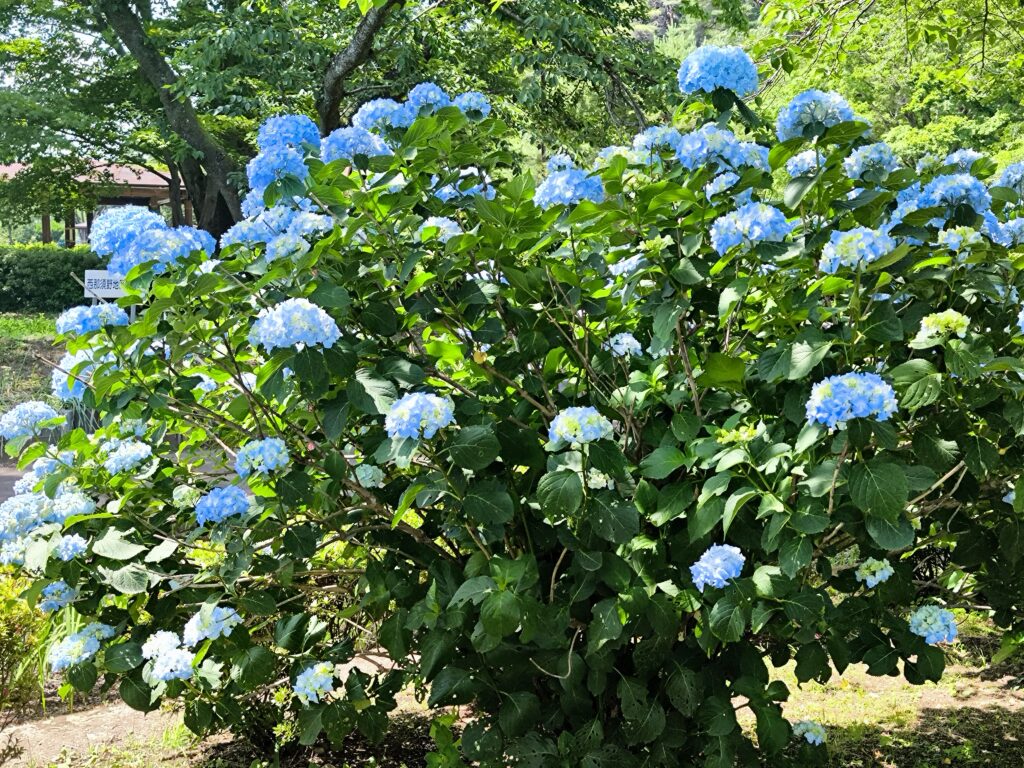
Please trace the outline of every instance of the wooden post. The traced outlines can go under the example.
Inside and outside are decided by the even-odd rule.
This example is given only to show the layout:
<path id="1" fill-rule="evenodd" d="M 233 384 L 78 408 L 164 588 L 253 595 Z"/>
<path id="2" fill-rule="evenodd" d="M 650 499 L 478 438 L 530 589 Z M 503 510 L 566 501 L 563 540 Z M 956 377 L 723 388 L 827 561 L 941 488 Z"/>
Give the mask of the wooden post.
<path id="1" fill-rule="evenodd" d="M 75 220 L 75 213 L 71 212 L 65 216 L 65 221 L 64 225 L 65 231 L 65 247 L 72 248 L 75 246 L 76 239 Z"/>
<path id="2" fill-rule="evenodd" d="M 192 204 L 190 199 L 186 199 L 184 202 L 184 221 L 187 226 L 193 226 L 193 209 Z"/>
<path id="3" fill-rule="evenodd" d="M 48 244 L 52 243 L 52 238 L 51 221 L 48 213 L 42 215 L 41 227 L 42 229 L 42 241 L 44 244 Z"/>

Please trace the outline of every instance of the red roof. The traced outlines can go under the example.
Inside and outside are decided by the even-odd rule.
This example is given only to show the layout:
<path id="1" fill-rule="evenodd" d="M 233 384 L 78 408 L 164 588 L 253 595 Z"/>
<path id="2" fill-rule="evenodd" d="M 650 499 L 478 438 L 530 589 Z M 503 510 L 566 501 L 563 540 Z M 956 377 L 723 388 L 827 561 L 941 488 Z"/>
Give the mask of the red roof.
<path id="1" fill-rule="evenodd" d="M 114 184 L 138 187 L 152 187 L 162 190 L 168 189 L 168 181 L 163 177 L 149 170 L 133 166 L 108 164 L 98 164 L 94 166 L 95 176 L 79 177 L 82 181 L 93 180 L 97 183 L 110 183 L 111 176 Z M 26 167 L 24 164 L 15 163 L 6 165 L 0 164 L 0 178 L 10 178 Z"/>

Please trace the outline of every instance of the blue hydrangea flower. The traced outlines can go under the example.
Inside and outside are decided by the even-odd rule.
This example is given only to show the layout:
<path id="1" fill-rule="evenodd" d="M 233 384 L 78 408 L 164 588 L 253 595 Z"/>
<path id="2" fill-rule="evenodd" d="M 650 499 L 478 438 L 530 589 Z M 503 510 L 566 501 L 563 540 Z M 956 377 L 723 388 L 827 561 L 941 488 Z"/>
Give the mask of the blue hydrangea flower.
<path id="1" fill-rule="evenodd" d="M 612 145 L 603 148 L 597 153 L 596 160 L 596 165 L 601 166 L 608 165 L 615 157 L 620 156 L 631 162 L 635 161 L 635 153 L 631 147 Z"/>
<path id="2" fill-rule="evenodd" d="M 943 162 L 943 165 L 954 165 L 958 171 L 966 174 L 970 173 L 973 163 L 985 156 L 981 153 L 973 149 L 965 148 L 953 152 L 948 155 Z"/>
<path id="3" fill-rule="evenodd" d="M 481 120 L 487 117 L 490 113 L 492 108 L 487 98 L 484 94 L 477 91 L 471 91 L 458 95 L 453 101 L 453 105 L 459 109 L 468 117 L 473 120 Z"/>
<path id="4" fill-rule="evenodd" d="M 941 167 L 942 163 L 938 157 L 931 153 L 927 153 L 918 159 L 915 165 L 915 169 L 918 175 L 925 175 L 934 171 Z"/>
<path id="5" fill-rule="evenodd" d="M 817 173 L 824 158 L 820 156 L 816 150 L 810 149 L 802 152 L 789 159 L 786 164 L 786 170 L 789 175 L 795 178 L 816 173 Z"/>
<path id="6" fill-rule="evenodd" d="M 814 746 L 821 746 L 826 740 L 826 732 L 823 726 L 816 722 L 804 720 L 798 722 L 793 725 L 793 734 L 798 738 L 804 738 L 810 744 Z"/>
<path id="7" fill-rule="evenodd" d="M 690 568 L 691 576 L 696 588 L 702 593 L 707 585 L 719 588 L 725 588 L 730 580 L 738 578 L 745 562 L 745 557 L 737 547 L 730 545 L 711 545 Z"/>
<path id="8" fill-rule="evenodd" d="M 455 423 L 454 404 L 449 398 L 427 393 L 410 393 L 403 396 L 391 406 L 385 420 L 385 428 L 390 438 L 422 439 L 432 439 L 439 430 Z"/>
<path id="9" fill-rule="evenodd" d="M 88 544 L 87 540 L 80 535 L 76 534 L 62 536 L 54 548 L 54 554 L 62 561 L 67 562 L 82 554 L 87 550 Z"/>
<path id="10" fill-rule="evenodd" d="M 734 247 L 742 245 L 745 251 L 759 242 L 783 242 L 792 230 L 794 225 L 787 221 L 783 211 L 763 203 L 751 202 L 732 212 L 718 218 L 713 224 L 711 230 L 711 244 L 719 254 L 724 254 Z"/>
<path id="11" fill-rule="evenodd" d="M 1021 308 L 1018 314 L 1017 319 L 1017 326 L 1021 333 L 1024 334 L 1024 308 Z"/>
<path id="12" fill-rule="evenodd" d="M 387 145 L 379 136 L 361 128 L 349 127 L 336 129 L 321 141 L 321 158 L 323 162 L 328 163 L 338 160 L 344 160 L 350 163 L 354 161 L 357 156 L 365 156 L 370 157 L 393 154 L 391 149 Z"/>
<path id="13" fill-rule="evenodd" d="M 242 618 L 233 607 L 205 606 L 192 616 L 186 624 L 182 634 L 184 647 L 191 648 L 205 640 L 214 640 L 231 634 L 235 626 L 242 624 Z"/>
<path id="14" fill-rule="evenodd" d="M 192 666 L 195 658 L 194 654 L 182 647 L 181 640 L 177 634 L 167 631 L 161 630 L 150 636 L 142 647 L 142 657 L 150 661 L 148 668 L 148 678 L 152 681 L 162 682 L 178 679 L 183 680 L 190 679 L 193 674 Z"/>
<path id="15" fill-rule="evenodd" d="M 196 503 L 195 510 L 197 525 L 201 526 L 210 523 L 217 524 L 231 517 L 242 516 L 249 511 L 251 503 L 249 498 L 242 489 L 236 486 L 231 485 L 223 487 L 218 487 L 213 489 Z"/>
<path id="16" fill-rule="evenodd" d="M 608 273 L 615 277 L 628 277 L 647 265 L 647 261 L 643 254 L 636 254 L 621 261 L 607 265 Z"/>
<path id="17" fill-rule="evenodd" d="M 266 475 L 284 468 L 288 466 L 290 460 L 286 444 L 279 438 L 272 437 L 250 442 L 243 446 L 239 451 L 236 458 L 235 469 L 238 475 L 245 480 L 252 474 L 261 475 Z"/>
<path id="18" fill-rule="evenodd" d="M 561 410 L 554 418 L 549 428 L 549 440 L 554 443 L 583 444 L 611 437 L 613 433 L 613 427 L 610 421 L 591 406 L 584 407 L 571 407 Z"/>
<path id="19" fill-rule="evenodd" d="M 257 145 L 261 152 L 272 152 L 279 149 L 288 148 L 302 150 L 304 144 L 314 146 L 318 145 L 320 137 L 318 128 L 315 122 L 306 115 L 294 114 L 285 114 L 268 118 L 259 127 L 257 135 Z"/>
<path id="20" fill-rule="evenodd" d="M 1010 165 L 1003 170 L 996 181 L 996 185 L 1013 189 L 1019 196 L 1024 195 L 1024 161 L 1019 161 Z"/>
<path id="21" fill-rule="evenodd" d="M 280 348 L 294 347 L 301 350 L 308 346 L 320 345 L 326 348 L 331 348 L 340 336 L 340 331 L 334 320 L 323 309 L 303 298 L 291 298 L 274 307 L 261 310 L 249 333 L 249 341 L 254 346 L 262 346 L 269 351 Z"/>
<path id="22" fill-rule="evenodd" d="M 161 274 L 170 266 L 175 265 L 194 252 L 213 254 L 216 243 L 208 232 L 191 227 L 164 228 L 149 228 L 133 240 L 130 246 L 120 250 L 110 257 L 108 268 L 111 272 L 123 276 L 135 267 L 148 262 L 156 262 L 153 267 L 154 274 Z"/>
<path id="23" fill-rule="evenodd" d="M 992 201 L 989 191 L 980 180 L 968 174 L 940 175 L 922 188 L 916 202 L 918 208 L 943 207 L 949 212 L 954 208 L 961 205 L 970 206 L 979 216 L 989 211 Z"/>
<path id="24" fill-rule="evenodd" d="M 330 230 L 332 226 L 331 217 L 285 205 L 276 205 L 269 209 L 263 209 L 255 217 L 236 223 L 221 237 L 221 244 L 224 248 L 239 243 L 251 246 L 259 244 L 268 244 L 283 235 L 302 237 Z"/>
<path id="25" fill-rule="evenodd" d="M 385 478 L 385 474 L 383 470 L 375 465 L 367 464 L 361 464 L 355 467 L 355 473 L 357 481 L 362 487 L 369 489 L 383 487 Z"/>
<path id="26" fill-rule="evenodd" d="M 557 205 L 575 205 L 586 199 L 599 204 L 606 198 L 602 180 L 597 176 L 591 175 L 588 171 L 580 169 L 568 169 L 553 173 L 537 186 L 534 197 L 535 204 L 544 209 Z"/>
<path id="27" fill-rule="evenodd" d="M 17 405 L 0 416 L 0 437 L 10 440 L 35 434 L 40 430 L 42 423 L 58 418 L 58 414 L 52 407 L 40 401 L 27 401 Z"/>
<path id="28" fill-rule="evenodd" d="M 85 349 L 75 352 L 66 352 L 51 373 L 51 391 L 54 396 L 63 401 L 76 401 L 81 400 L 95 368 L 94 351 L 89 349 Z M 108 362 L 110 358 L 105 356 L 101 362 Z"/>
<path id="29" fill-rule="evenodd" d="M 704 186 L 705 197 L 710 200 L 716 195 L 721 194 L 727 191 L 741 179 L 736 173 L 731 172 L 727 172 L 718 175 Z"/>
<path id="30" fill-rule="evenodd" d="M 568 153 L 556 153 L 549 158 L 546 164 L 546 170 L 550 173 L 554 173 L 575 168 L 576 164 Z"/>
<path id="31" fill-rule="evenodd" d="M 44 613 L 51 613 L 61 609 L 70 604 L 76 599 L 78 595 L 77 591 L 73 589 L 63 580 L 59 580 L 44 587 L 41 593 L 42 598 L 38 605 L 39 609 Z"/>
<path id="32" fill-rule="evenodd" d="M 866 558 L 857 568 L 855 574 L 857 581 L 864 583 L 869 588 L 873 588 L 879 584 L 885 582 L 894 574 L 894 570 L 887 559 L 878 560 L 873 558 Z"/>
<path id="33" fill-rule="evenodd" d="M 742 98 L 757 90 L 758 80 L 758 73 L 754 62 L 746 52 L 737 46 L 725 46 L 705 45 L 690 53 L 681 64 L 677 77 L 680 90 L 683 94 L 689 95 L 699 92 L 710 93 L 719 88 L 731 91 Z"/>
<path id="34" fill-rule="evenodd" d="M 868 175 L 877 180 L 883 179 L 899 167 L 899 162 L 890 147 L 882 141 L 860 147 L 853 151 L 844 161 L 844 168 L 848 177 L 854 180 L 859 180 Z"/>
<path id="35" fill-rule="evenodd" d="M 673 143 L 677 159 L 686 168 L 692 170 L 715 162 L 722 168 L 729 167 L 738 170 L 754 168 L 764 171 L 770 170 L 768 159 L 768 149 L 752 142 L 742 142 L 730 131 L 713 124 L 708 124 L 693 132 L 683 135 L 676 139 L 669 134 L 667 136 Z"/>
<path id="36" fill-rule="evenodd" d="M 289 175 L 303 181 L 308 177 L 309 171 L 304 159 L 304 155 L 298 150 L 288 146 L 277 146 L 268 150 L 262 151 L 249 161 L 246 167 L 247 176 L 251 190 L 262 196 L 267 187 Z"/>
<path id="37" fill-rule="evenodd" d="M 919 608 L 911 615 L 909 624 L 911 632 L 924 638 L 926 642 L 933 645 L 945 642 L 953 642 L 959 634 L 954 614 L 950 611 L 934 605 L 926 605 Z"/>
<path id="38" fill-rule="evenodd" d="M 785 107 L 779 113 L 776 125 L 777 134 L 780 141 L 804 136 L 804 130 L 811 126 L 831 127 L 839 123 L 854 120 L 854 113 L 845 100 L 837 93 L 810 89 L 799 94 Z"/>
<path id="39" fill-rule="evenodd" d="M 432 82 L 424 82 L 413 87 L 408 93 L 406 102 L 414 111 L 414 117 L 422 116 L 451 105 L 451 100 L 447 93 L 439 86 Z"/>
<path id="40" fill-rule="evenodd" d="M 434 195 L 443 202 L 448 202 L 454 199 L 465 198 L 482 195 L 489 200 L 494 198 L 496 194 L 495 188 L 488 177 L 476 168 L 470 167 L 460 171 L 460 179 L 456 182 L 444 185 L 435 190 Z M 440 179 L 434 175 L 431 180 L 432 185 L 436 185 Z M 478 183 L 467 184 L 473 180 Z"/>
<path id="41" fill-rule="evenodd" d="M 896 412 L 898 405 L 894 389 L 876 373 L 848 373 L 829 377 L 813 386 L 806 408 L 807 417 L 810 422 L 816 422 L 833 429 L 854 418 L 873 418 L 879 421 L 885 421 Z"/>
<path id="42" fill-rule="evenodd" d="M 14 542 L 26 536 L 45 521 L 45 511 L 48 501 L 45 495 L 37 493 L 26 493 L 14 495 L 0 502 L 0 542 Z"/>
<path id="43" fill-rule="evenodd" d="M 141 206 L 121 206 L 106 209 L 95 218 L 89 234 L 89 246 L 98 256 L 109 257 L 129 251 L 138 237 L 144 232 L 155 229 L 160 230 L 167 228 L 167 224 L 161 215 Z"/>
<path id="44" fill-rule="evenodd" d="M 895 241 L 885 233 L 861 227 L 845 231 L 834 231 L 824 248 L 820 265 L 821 270 L 827 274 L 835 274 L 841 266 L 858 269 L 885 256 L 897 247 Z"/>
<path id="45" fill-rule="evenodd" d="M 463 233 L 459 224 L 450 218 L 444 217 L 429 217 L 423 223 L 416 232 L 417 236 L 420 240 L 435 238 L 439 240 L 443 243 L 447 243 L 451 238 Z M 433 231 L 428 233 L 428 229 Z"/>
<path id="46" fill-rule="evenodd" d="M 103 464 L 107 472 L 114 475 L 134 469 L 152 457 L 152 449 L 149 445 L 133 440 L 118 441 L 117 445 L 111 445 L 107 447 L 108 455 Z"/>
<path id="47" fill-rule="evenodd" d="M 683 136 L 676 128 L 669 126 L 653 126 L 634 136 L 632 147 L 633 152 L 643 157 L 645 162 L 652 164 L 662 153 L 670 152 L 678 158 L 682 155 Z"/>
<path id="48" fill-rule="evenodd" d="M 389 123 L 391 117 L 400 107 L 399 103 L 392 99 L 384 98 L 378 98 L 367 102 L 360 106 L 351 121 L 351 125 L 356 128 L 369 131 Z"/>
<path id="49" fill-rule="evenodd" d="M 73 517 L 89 515 L 95 512 L 96 506 L 95 502 L 83 493 L 76 491 L 63 492 L 54 499 L 45 501 L 44 518 L 46 522 L 63 523 Z"/>
<path id="50" fill-rule="evenodd" d="M 624 332 L 615 335 L 608 339 L 603 346 L 611 353 L 613 357 L 619 358 L 642 355 L 642 344 L 630 333 Z"/>
<path id="51" fill-rule="evenodd" d="M 100 641 L 95 635 L 79 632 L 71 635 L 52 646 L 48 651 L 47 659 L 53 672 L 59 672 L 75 665 L 87 662 L 93 658 L 100 648 Z"/>
<path id="52" fill-rule="evenodd" d="M 1012 505 L 1015 501 L 1015 490 L 1011 490 L 1003 496 L 1002 499 L 1003 502 Z"/>
<path id="53" fill-rule="evenodd" d="M 319 703 L 320 697 L 333 690 L 334 666 L 331 662 L 318 662 L 302 671 L 297 677 L 293 689 L 298 698 L 305 704 L 314 703 Z"/>
<path id="54" fill-rule="evenodd" d="M 115 304 L 103 303 L 93 306 L 78 306 L 65 311 L 56 319 L 56 331 L 60 334 L 72 333 L 79 335 L 99 330 L 104 327 L 129 325 L 129 318 L 126 312 Z"/>

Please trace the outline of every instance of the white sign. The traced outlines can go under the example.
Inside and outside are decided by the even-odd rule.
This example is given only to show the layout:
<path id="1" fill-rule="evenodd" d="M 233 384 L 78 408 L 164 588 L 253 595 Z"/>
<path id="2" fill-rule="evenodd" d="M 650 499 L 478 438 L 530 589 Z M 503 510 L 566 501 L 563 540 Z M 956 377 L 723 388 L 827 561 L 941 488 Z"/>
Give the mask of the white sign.
<path id="1" fill-rule="evenodd" d="M 119 298 L 126 295 L 122 285 L 122 277 L 105 270 L 86 270 L 84 281 L 84 297 L 89 298 Z"/>

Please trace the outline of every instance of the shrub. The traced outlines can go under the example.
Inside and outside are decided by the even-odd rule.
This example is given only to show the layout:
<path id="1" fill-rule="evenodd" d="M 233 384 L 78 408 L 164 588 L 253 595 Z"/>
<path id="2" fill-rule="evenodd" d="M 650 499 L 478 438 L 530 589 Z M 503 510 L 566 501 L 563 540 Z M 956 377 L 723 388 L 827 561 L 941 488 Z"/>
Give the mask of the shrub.
<path id="1" fill-rule="evenodd" d="M 32 656 L 39 631 L 42 627 L 42 620 L 38 613 L 30 609 L 23 600 L 19 599 L 20 593 L 29 585 L 25 581 L 0 573 L 0 727 L 4 722 L 4 715 L 31 701 L 37 680 L 33 673 Z"/>
<path id="2" fill-rule="evenodd" d="M 72 306 L 83 303 L 83 287 L 73 279 L 72 274 L 83 280 L 85 270 L 102 268 L 100 259 L 86 247 L 69 249 L 54 245 L 10 245 L 0 247 L 0 312 L 60 312 Z"/>
<path id="3" fill-rule="evenodd" d="M 18 502 L 24 524 L 8 544 L 36 580 L 26 595 L 59 618 L 90 622 L 55 653 L 73 686 L 89 687 L 102 672 L 130 706 L 148 711 L 167 698 L 184 700 L 186 724 L 197 732 L 255 728 L 303 743 L 383 734 L 397 691 L 412 683 L 432 707 L 473 706 L 458 750 L 439 728 L 437 766 L 750 766 L 764 753 L 778 766 L 822 763 L 824 728 L 782 716 L 789 689 L 768 670 L 794 660 L 798 680 L 824 680 L 854 663 L 917 683 L 939 679 L 956 626 L 945 606 L 988 605 L 998 626 L 1021 630 L 1024 494 L 1007 495 L 1021 473 L 1024 397 L 1021 377 L 1019 189 L 980 182 L 995 169 L 981 158 L 968 174 L 857 164 L 854 181 L 843 162 L 872 138 L 837 94 L 811 92 L 794 101 L 778 120 L 785 141 L 728 90 L 695 91 L 670 125 L 643 132 L 631 147 L 605 150 L 591 172 L 559 156 L 540 185 L 502 147 L 504 125 L 495 117 L 471 119 L 425 85 L 419 102 L 382 111 L 374 137 L 349 129 L 328 141 L 335 161 L 294 163 L 301 142 L 275 132 L 251 167 L 261 189 L 245 201 L 254 216 L 225 235 L 219 257 L 161 253 L 145 230 L 112 230 L 110 251 L 126 264 L 138 320 L 66 340 L 80 359 L 78 396 L 103 419 L 95 432 L 72 431 L 51 451 L 28 436 L 10 441 L 41 493 Z M 400 667 L 382 675 L 339 671 L 369 629 Z M 331 591 L 351 577 L 339 557 L 360 572 L 352 604 L 339 622 Z M 915 552 L 944 549 L 948 564 L 923 579 L 914 575 Z M 0 429 L 32 431 L 28 408 L 6 415 Z M 806 149 L 814 155 L 791 180 L 782 175 L 787 161 Z M 89 540 L 86 553 L 62 560 L 72 535 Z M 738 727 L 738 708 L 753 711 L 755 734 Z M 725 81 L 688 73 L 687 83 Z"/>

